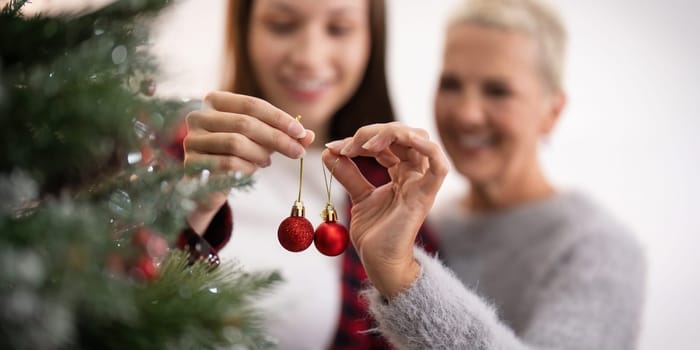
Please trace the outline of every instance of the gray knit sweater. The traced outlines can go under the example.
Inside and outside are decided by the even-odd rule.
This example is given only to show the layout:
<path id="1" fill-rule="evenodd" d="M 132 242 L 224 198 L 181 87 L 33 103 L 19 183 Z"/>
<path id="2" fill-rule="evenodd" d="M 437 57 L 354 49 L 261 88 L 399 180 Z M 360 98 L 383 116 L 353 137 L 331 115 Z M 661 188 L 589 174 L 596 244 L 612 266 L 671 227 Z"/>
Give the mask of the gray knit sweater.
<path id="1" fill-rule="evenodd" d="M 463 214 L 444 217 L 436 223 L 441 235 L 441 256 L 450 269 L 418 248 L 415 255 L 422 268 L 418 280 L 400 295 L 386 302 L 373 287 L 367 293 L 371 312 L 378 323 L 378 329 L 397 349 L 571 349 L 622 350 L 635 348 L 644 297 L 645 275 L 645 259 L 637 242 L 619 225 L 582 194 L 567 193 L 501 213 L 475 216 Z"/>

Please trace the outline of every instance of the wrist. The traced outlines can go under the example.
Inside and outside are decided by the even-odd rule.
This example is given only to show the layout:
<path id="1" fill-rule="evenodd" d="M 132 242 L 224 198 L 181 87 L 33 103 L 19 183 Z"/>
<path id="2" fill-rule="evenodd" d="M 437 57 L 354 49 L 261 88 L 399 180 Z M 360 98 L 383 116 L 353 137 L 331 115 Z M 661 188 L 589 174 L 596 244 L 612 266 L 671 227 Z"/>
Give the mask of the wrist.
<path id="1" fill-rule="evenodd" d="M 212 221 L 214 217 L 220 208 L 200 208 L 198 207 L 192 212 L 187 216 L 186 221 L 189 227 L 197 234 L 201 236 L 205 233 L 208 227 Z"/>
<path id="2" fill-rule="evenodd" d="M 380 294 L 387 298 L 392 298 L 397 296 L 412 286 L 419 276 L 421 271 L 421 265 L 413 258 L 400 268 L 393 272 L 386 274 L 389 278 L 374 284 Z"/>

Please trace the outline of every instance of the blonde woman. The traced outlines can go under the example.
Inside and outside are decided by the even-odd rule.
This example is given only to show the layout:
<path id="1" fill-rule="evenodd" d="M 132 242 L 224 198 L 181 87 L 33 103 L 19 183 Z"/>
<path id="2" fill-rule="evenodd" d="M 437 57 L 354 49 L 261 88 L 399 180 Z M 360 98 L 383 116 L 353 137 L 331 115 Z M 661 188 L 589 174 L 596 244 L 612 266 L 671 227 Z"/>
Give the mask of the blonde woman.
<path id="1" fill-rule="evenodd" d="M 448 266 L 413 245 L 413 240 L 443 178 L 446 162 L 422 132 L 392 123 L 361 128 L 354 137 L 329 144 L 324 160 L 329 167 L 338 156 L 342 159 L 334 174 L 349 192 L 353 203 L 351 237 L 373 285 L 367 295 L 379 331 L 398 349 L 635 349 L 644 295 L 645 261 L 637 242 L 617 222 L 584 194 L 557 190 L 543 174 L 537 151 L 540 139 L 553 131 L 566 101 L 562 83 L 565 31 L 556 13 L 536 0 L 475 0 L 464 3 L 450 23 L 447 34 L 442 73 L 435 101 L 435 117 L 442 141 L 457 171 L 469 181 L 469 191 L 457 197 L 435 222 L 441 235 L 441 256 Z M 375 188 L 343 157 L 374 156 L 392 173 L 392 184 Z"/>

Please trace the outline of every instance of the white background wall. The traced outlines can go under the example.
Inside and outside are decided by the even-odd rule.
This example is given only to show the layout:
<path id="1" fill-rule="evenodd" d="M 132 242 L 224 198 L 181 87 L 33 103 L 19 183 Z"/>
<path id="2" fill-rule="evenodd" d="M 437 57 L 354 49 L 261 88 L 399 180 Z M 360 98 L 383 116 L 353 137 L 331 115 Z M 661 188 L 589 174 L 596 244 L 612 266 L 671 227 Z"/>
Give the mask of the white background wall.
<path id="1" fill-rule="evenodd" d="M 549 175 L 563 187 L 582 189 L 592 194 L 637 233 L 646 248 L 650 264 L 646 312 L 641 345 L 641 349 L 697 349 L 700 343 L 700 145 L 700 20 L 700 0 L 552 0 L 562 13 L 570 34 L 566 85 L 569 91 L 570 102 L 558 130 L 542 151 Z M 415 0 L 390 0 L 390 48 L 389 63 L 390 85 L 396 108 L 403 121 L 426 128 L 435 135 L 432 120 L 432 98 L 439 67 L 444 19 L 456 0 L 425 1 Z M 223 3 L 219 0 L 184 0 L 156 23 L 155 49 L 163 61 L 165 73 L 159 80 L 159 94 L 198 97 L 218 85 Z M 35 0 L 33 6 L 39 8 L 47 3 L 91 2 L 87 0 Z M 443 191 L 461 188 L 461 182 L 451 177 Z"/>

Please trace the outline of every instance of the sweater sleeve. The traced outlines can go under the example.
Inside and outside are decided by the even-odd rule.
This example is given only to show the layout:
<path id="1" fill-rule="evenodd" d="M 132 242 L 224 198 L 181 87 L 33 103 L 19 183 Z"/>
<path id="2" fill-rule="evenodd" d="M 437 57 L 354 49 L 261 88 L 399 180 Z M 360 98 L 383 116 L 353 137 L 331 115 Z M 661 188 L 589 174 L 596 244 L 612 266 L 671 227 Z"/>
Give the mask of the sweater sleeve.
<path id="1" fill-rule="evenodd" d="M 232 234 L 233 226 L 233 219 L 231 207 L 226 203 L 217 212 L 202 236 L 199 235 L 189 227 L 185 228 L 178 237 L 177 242 L 177 247 L 190 253 L 191 260 L 207 259 L 210 263 L 218 266 L 220 262 L 218 257 L 218 253 L 228 242 Z"/>
<path id="2" fill-rule="evenodd" d="M 519 334 L 500 321 L 494 308 L 462 284 L 453 273 L 436 259 L 416 248 L 416 257 L 421 266 L 419 278 L 405 292 L 387 301 L 372 287 L 366 293 L 372 314 L 378 322 L 378 330 L 398 349 L 600 349 L 620 350 L 635 348 L 643 297 L 645 266 L 641 251 L 635 243 L 586 238 L 562 256 L 542 285 L 530 322 Z"/>

